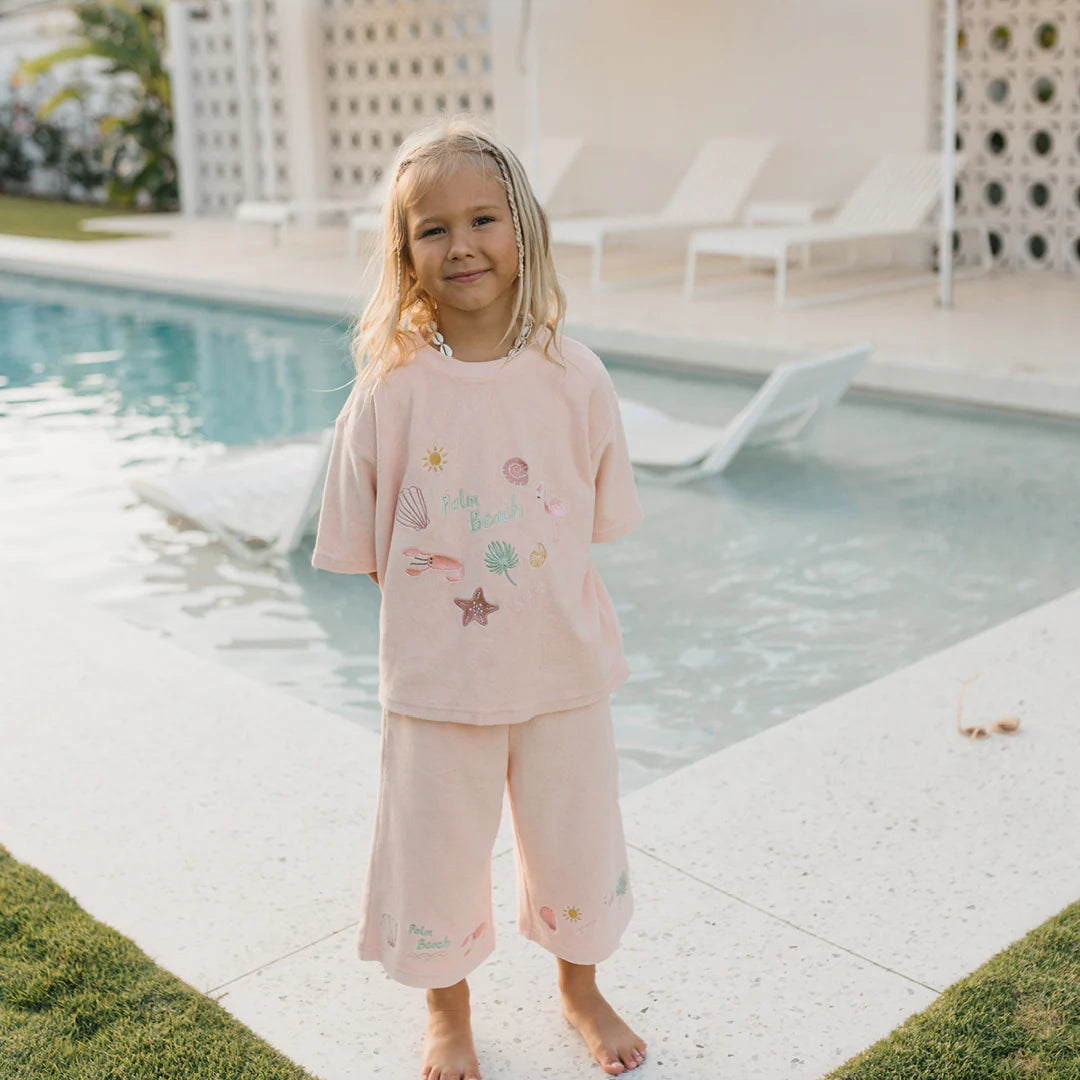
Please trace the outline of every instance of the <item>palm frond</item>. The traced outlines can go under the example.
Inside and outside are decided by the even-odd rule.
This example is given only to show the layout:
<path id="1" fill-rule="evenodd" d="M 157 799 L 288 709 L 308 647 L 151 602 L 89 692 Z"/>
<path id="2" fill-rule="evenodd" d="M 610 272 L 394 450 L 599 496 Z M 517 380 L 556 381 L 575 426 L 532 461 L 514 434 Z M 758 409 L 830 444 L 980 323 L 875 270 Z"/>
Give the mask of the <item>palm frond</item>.
<path id="1" fill-rule="evenodd" d="M 65 46 L 43 56 L 25 61 L 19 67 L 20 72 L 34 78 L 61 63 L 97 54 L 93 44 L 89 42 L 83 42 L 76 45 Z"/>
<path id="2" fill-rule="evenodd" d="M 516 582 L 509 576 L 509 570 L 518 565 L 518 558 L 513 545 L 505 541 L 492 541 L 489 545 L 484 561 L 490 571 L 497 574 L 503 574 L 510 582 L 516 586 Z"/>

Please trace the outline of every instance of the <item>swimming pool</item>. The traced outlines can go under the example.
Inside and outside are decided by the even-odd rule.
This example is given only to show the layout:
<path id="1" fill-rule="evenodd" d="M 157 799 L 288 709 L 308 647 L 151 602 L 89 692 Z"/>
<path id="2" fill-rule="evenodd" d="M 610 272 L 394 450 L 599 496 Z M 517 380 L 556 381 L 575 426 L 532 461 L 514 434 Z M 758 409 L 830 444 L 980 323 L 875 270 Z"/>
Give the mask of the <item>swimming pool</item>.
<path id="1" fill-rule="evenodd" d="M 812 446 L 744 453 L 722 477 L 681 488 L 638 485 L 647 520 L 615 544 L 594 546 L 594 559 L 619 608 L 632 675 L 613 703 L 625 791 L 1080 585 L 1080 509 L 1075 498 L 1080 424 L 849 395 L 822 427 Z M 207 460 L 224 446 L 310 431 L 333 422 L 351 375 L 342 326 L 320 321 L 0 275 L 0 469 L 4 490 L 0 558 L 23 563 L 141 627 L 377 730 L 377 588 L 368 580 L 312 570 L 309 541 L 289 559 L 266 566 L 242 563 L 201 532 L 182 530 L 129 492 L 125 472 Z M 608 357 L 618 391 L 696 420 L 720 422 L 751 397 L 754 382 L 656 372 Z"/>

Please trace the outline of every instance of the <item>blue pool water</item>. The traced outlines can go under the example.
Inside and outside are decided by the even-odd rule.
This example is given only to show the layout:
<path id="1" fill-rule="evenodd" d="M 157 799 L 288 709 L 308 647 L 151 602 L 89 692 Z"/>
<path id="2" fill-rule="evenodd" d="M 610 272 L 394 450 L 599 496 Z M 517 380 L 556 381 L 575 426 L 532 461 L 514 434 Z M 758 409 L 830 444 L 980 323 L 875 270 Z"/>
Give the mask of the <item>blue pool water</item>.
<path id="1" fill-rule="evenodd" d="M 678 489 L 639 484 L 646 521 L 615 544 L 595 545 L 593 557 L 619 608 L 632 675 L 613 703 L 624 789 L 630 789 L 1080 585 L 1080 502 L 1075 498 L 1080 424 L 848 396 L 809 445 L 744 453 L 723 476 Z M 319 430 L 337 415 L 351 371 L 341 324 L 0 275 L 0 560 L 21 562 L 141 627 L 377 730 L 377 587 L 365 578 L 328 574 L 309 567 L 311 540 L 289 558 L 265 565 L 240 561 L 203 533 L 181 527 L 130 493 L 126 474 L 207 460 L 228 446 Z M 753 382 L 652 372 L 607 357 L 618 391 L 696 420 L 721 423 L 752 395 Z"/>

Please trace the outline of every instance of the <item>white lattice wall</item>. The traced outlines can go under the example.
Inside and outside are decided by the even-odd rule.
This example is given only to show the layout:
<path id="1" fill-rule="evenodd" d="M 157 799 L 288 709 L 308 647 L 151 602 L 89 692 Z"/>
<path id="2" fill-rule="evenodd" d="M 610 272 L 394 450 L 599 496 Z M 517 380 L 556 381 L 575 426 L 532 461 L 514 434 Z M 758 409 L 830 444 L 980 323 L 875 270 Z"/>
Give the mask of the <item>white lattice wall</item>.
<path id="1" fill-rule="evenodd" d="M 961 0 L 958 63 L 957 135 L 966 164 L 959 178 L 957 214 L 987 222 L 998 265 L 1020 270 L 1067 269 L 1080 274 L 1080 2 L 1076 0 Z"/>
<path id="2" fill-rule="evenodd" d="M 489 116 L 494 109 L 489 0 L 209 0 L 199 4 L 170 3 L 170 66 L 173 73 L 182 177 L 182 197 L 186 213 L 227 215 L 242 198 L 347 198 L 364 195 L 377 180 L 405 134 L 436 114 L 465 110 Z"/>
<path id="3" fill-rule="evenodd" d="M 286 198 L 291 194 L 289 159 L 289 146 L 284 99 L 285 89 L 280 29 L 276 4 L 279 0 L 251 0 L 250 26 L 252 99 L 255 116 L 256 191 L 268 198 Z"/>
<path id="4" fill-rule="evenodd" d="M 240 76 L 235 63 L 235 44 L 230 0 L 221 0 L 194 11 L 189 17 L 186 61 L 189 67 L 191 89 L 191 120 L 197 155 L 198 212 L 204 214 L 227 213 L 244 195 L 244 174 L 241 150 L 241 123 L 238 80 Z"/>
<path id="5" fill-rule="evenodd" d="M 487 0 L 321 0 L 322 61 L 325 84 L 329 195 L 347 198 L 361 193 L 378 180 L 404 134 L 438 113 L 464 111 L 489 116 L 493 110 L 491 35 Z"/>

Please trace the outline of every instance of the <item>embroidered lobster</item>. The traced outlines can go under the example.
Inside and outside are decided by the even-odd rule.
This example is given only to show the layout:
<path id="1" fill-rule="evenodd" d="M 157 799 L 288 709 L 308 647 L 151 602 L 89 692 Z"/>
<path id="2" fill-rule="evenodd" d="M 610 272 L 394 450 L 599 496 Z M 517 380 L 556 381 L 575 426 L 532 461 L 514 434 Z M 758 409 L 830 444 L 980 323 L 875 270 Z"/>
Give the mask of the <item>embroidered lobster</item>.
<path id="1" fill-rule="evenodd" d="M 446 580 L 454 582 L 462 580 L 464 573 L 464 564 L 460 561 L 448 556 L 429 553 L 416 548 L 409 548 L 404 550 L 403 554 L 413 559 L 412 566 L 406 567 L 405 572 L 411 576 L 418 576 L 430 570 L 446 575 Z"/>

